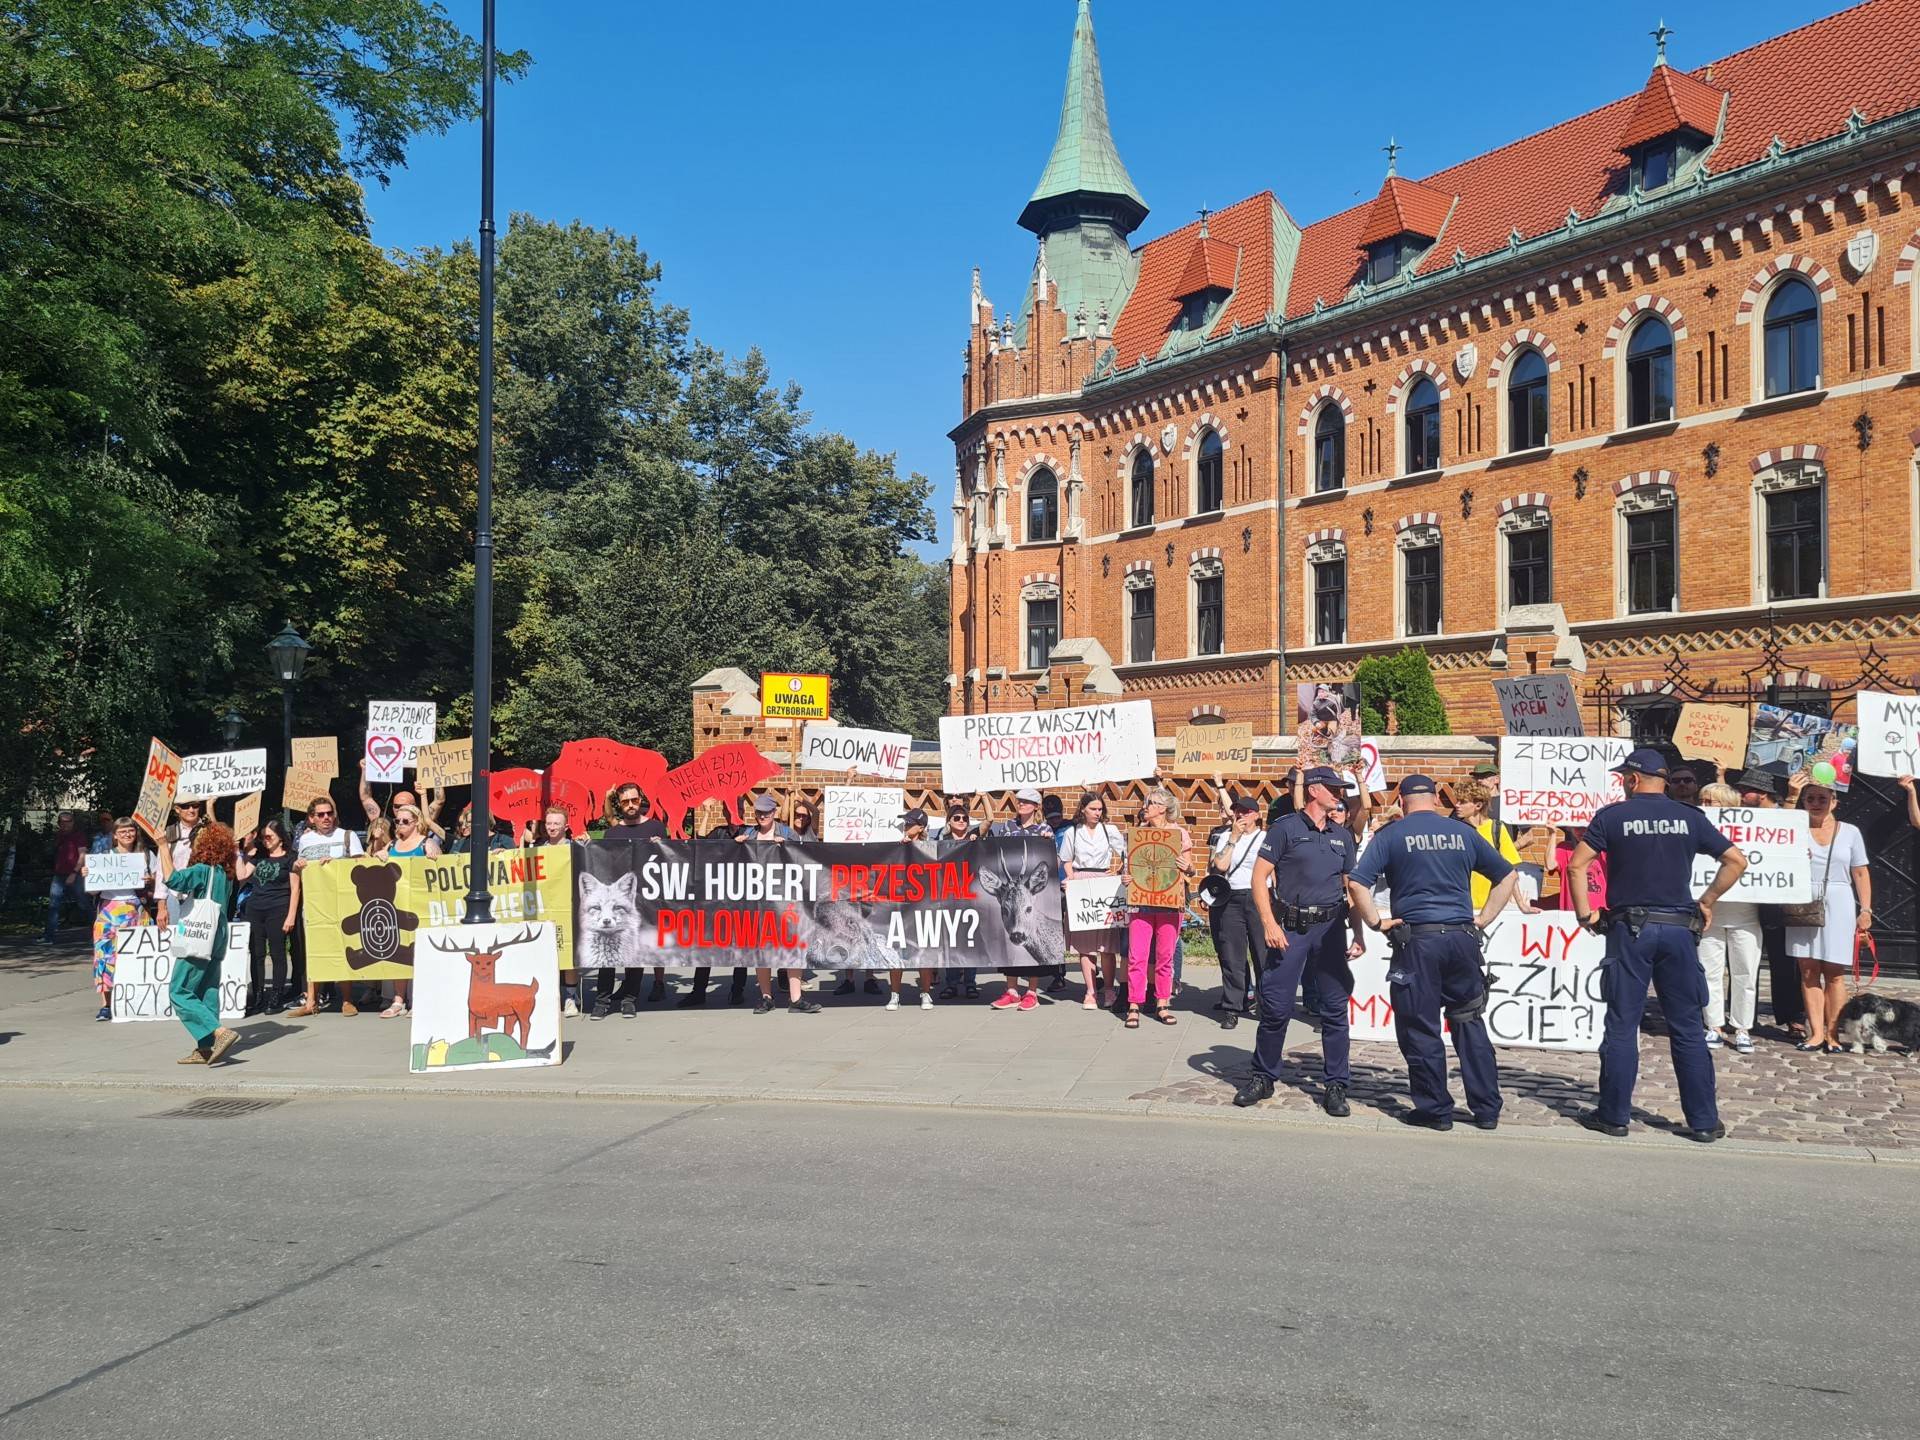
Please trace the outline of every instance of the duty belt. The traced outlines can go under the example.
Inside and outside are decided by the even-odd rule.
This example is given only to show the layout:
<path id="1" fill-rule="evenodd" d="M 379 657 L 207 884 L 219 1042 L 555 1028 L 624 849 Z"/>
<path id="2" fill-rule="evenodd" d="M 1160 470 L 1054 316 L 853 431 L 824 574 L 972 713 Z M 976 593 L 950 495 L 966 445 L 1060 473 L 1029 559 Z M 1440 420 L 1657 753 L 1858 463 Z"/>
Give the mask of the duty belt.
<path id="1" fill-rule="evenodd" d="M 1411 937 L 1439 936 L 1454 933 L 1479 933 L 1477 926 L 1470 922 L 1409 923 L 1394 927 L 1394 931 L 1388 933 L 1404 932 Z"/>
<path id="2" fill-rule="evenodd" d="M 1283 927 L 1288 930 L 1303 931 L 1315 925 L 1342 918 L 1348 909 L 1343 901 L 1324 906 L 1296 906 L 1283 904 L 1280 908 L 1280 917 Z"/>
<path id="3" fill-rule="evenodd" d="M 1616 925 L 1624 925 L 1632 937 L 1637 939 L 1642 929 L 1648 924 L 1666 924 L 1684 927 L 1697 936 L 1703 933 L 1704 921 L 1697 907 L 1683 910 L 1641 907 L 1609 907 L 1603 911 L 1603 930 L 1610 929 Z"/>

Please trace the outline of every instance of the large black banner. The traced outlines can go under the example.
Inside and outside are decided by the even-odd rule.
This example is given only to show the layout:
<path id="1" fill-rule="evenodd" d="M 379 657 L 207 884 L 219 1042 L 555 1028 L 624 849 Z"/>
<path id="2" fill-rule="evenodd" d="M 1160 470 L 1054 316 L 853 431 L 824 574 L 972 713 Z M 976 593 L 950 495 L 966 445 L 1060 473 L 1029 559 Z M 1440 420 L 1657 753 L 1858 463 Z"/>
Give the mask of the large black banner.
<path id="1" fill-rule="evenodd" d="M 749 966 L 867 970 L 968 967 L 997 970 L 1063 961 L 1062 902 L 1054 848 L 1044 837 L 1008 837 L 958 843 L 908 842 L 869 844 L 626 841 L 600 841 L 576 847 L 577 964 L 584 968 L 642 966 Z"/>

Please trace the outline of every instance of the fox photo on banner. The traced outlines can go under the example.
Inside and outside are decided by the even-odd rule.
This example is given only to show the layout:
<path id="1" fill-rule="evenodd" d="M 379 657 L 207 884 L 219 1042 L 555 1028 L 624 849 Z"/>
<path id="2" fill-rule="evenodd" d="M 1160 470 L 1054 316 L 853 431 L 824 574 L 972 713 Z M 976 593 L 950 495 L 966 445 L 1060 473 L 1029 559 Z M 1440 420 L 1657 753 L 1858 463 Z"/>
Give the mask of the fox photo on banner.
<path id="1" fill-rule="evenodd" d="M 1056 964 L 1065 950 L 1055 849 L 1046 838 L 1018 836 L 947 845 L 925 842 L 876 844 L 599 841 L 579 848 L 577 963 L 583 967 L 696 966 L 812 967 L 816 969 L 979 968 Z"/>

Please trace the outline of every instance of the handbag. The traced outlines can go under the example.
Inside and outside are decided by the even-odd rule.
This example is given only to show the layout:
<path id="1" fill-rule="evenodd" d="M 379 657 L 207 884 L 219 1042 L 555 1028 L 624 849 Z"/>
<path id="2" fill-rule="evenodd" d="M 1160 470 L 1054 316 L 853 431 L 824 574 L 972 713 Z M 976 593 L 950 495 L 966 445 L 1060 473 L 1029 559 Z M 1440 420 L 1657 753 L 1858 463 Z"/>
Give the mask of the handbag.
<path id="1" fill-rule="evenodd" d="M 1782 907 L 1784 925 L 1797 928 L 1824 929 L 1827 916 L 1827 883 L 1830 878 L 1834 854 L 1840 843 L 1839 827 L 1836 822 L 1833 836 L 1828 848 L 1828 857 L 1819 888 L 1814 898 L 1808 901 L 1787 904 Z"/>
<path id="2" fill-rule="evenodd" d="M 209 959 L 213 956 L 220 916 L 220 907 L 210 898 L 197 898 L 182 909 L 177 905 L 171 925 L 171 950 L 174 958 Z"/>

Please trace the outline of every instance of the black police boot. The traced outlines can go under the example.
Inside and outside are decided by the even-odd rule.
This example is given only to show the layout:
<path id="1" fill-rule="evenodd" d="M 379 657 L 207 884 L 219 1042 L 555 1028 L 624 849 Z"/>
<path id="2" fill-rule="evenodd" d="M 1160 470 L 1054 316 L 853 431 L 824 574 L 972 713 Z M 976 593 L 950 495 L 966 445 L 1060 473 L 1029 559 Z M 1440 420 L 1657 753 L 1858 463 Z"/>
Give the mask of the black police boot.
<path id="1" fill-rule="evenodd" d="M 1238 1107 L 1249 1107 L 1271 1097 L 1274 1093 L 1274 1082 L 1270 1077 L 1255 1073 L 1236 1092 L 1233 1103 Z"/>
<path id="2" fill-rule="evenodd" d="M 1727 1131 L 1724 1123 L 1718 1123 L 1709 1129 L 1691 1129 L 1685 1132 L 1691 1140 L 1702 1143 L 1711 1143 L 1726 1137 Z"/>
<path id="3" fill-rule="evenodd" d="M 1453 1120 L 1450 1116 L 1442 1117 L 1415 1110 L 1400 1113 L 1399 1120 L 1410 1126 L 1428 1129 L 1439 1132 L 1447 1132 L 1453 1128 Z"/>
<path id="4" fill-rule="evenodd" d="M 1472 1116 L 1472 1122 L 1475 1128 L 1485 1131 L 1497 1130 L 1499 1122 L 1497 1114 L 1484 1116 L 1478 1115 Z"/>
<path id="5" fill-rule="evenodd" d="M 1577 1117 L 1578 1123 L 1589 1130 L 1614 1138 L 1624 1138 L 1629 1132 L 1627 1126 L 1606 1121 L 1595 1111 L 1586 1111 Z"/>
<path id="6" fill-rule="evenodd" d="M 1329 1116 L 1338 1117 L 1348 1117 L 1352 1110 L 1346 1098 L 1346 1085 L 1339 1082 L 1328 1082 L 1323 1099 L 1323 1107 Z"/>

